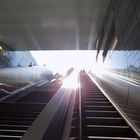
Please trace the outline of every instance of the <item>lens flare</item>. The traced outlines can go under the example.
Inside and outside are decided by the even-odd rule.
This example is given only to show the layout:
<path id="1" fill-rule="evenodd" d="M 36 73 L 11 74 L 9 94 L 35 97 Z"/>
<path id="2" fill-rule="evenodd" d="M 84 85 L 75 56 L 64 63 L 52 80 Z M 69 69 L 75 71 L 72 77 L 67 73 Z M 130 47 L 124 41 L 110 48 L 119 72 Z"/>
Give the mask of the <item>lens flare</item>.
<path id="1" fill-rule="evenodd" d="M 79 85 L 78 80 L 78 72 L 73 72 L 70 76 L 66 77 L 63 82 L 62 88 L 75 89 L 77 89 Z"/>

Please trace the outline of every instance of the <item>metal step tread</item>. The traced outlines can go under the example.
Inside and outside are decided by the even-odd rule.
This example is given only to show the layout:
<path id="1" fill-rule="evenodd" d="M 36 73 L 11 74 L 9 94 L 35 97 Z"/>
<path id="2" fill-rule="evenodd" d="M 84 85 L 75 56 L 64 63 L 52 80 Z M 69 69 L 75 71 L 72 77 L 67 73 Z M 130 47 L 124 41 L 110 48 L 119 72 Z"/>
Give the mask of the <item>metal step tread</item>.
<path id="1" fill-rule="evenodd" d="M 83 127 L 92 127 L 105 128 L 123 128 L 121 129 L 125 128 L 123 129 L 129 129 L 131 127 L 127 126 L 121 126 L 109 125 L 87 125 Z"/>
<path id="2" fill-rule="evenodd" d="M 0 129 L 0 133 L 3 132 L 21 132 L 25 133 L 27 131 L 23 130 L 17 130 L 5 129 Z"/>
<path id="3" fill-rule="evenodd" d="M 92 113 L 96 112 L 107 113 L 118 113 L 116 110 L 112 111 L 108 111 L 104 110 L 106 111 L 102 110 L 84 110 L 84 112 L 92 112 L 90 113 L 94 112 Z"/>
<path id="4" fill-rule="evenodd" d="M 89 137 L 85 137 L 84 140 L 105 140 L 103 139 L 108 140 L 139 140 L 139 138 L 135 138 L 125 137 L 109 137 L 95 136 L 87 136 Z"/>
<path id="5" fill-rule="evenodd" d="M 21 139 L 23 137 L 21 136 L 14 136 L 10 135 L 12 136 L 6 135 L 0 135 L 0 138 L 17 138 Z"/>
<path id="6" fill-rule="evenodd" d="M 0 125 L 0 129 L 8 129 L 17 130 L 15 129 L 22 130 L 27 130 L 29 127 L 29 125 L 10 125 L 2 124 L 4 125 Z"/>

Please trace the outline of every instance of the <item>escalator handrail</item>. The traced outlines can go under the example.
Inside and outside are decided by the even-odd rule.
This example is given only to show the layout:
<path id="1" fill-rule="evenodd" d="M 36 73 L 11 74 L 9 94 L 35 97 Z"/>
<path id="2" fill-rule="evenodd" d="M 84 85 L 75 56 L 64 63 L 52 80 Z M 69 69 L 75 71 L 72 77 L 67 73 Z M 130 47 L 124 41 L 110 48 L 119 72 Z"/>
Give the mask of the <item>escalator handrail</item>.
<path id="1" fill-rule="evenodd" d="M 60 130 L 62 126 L 61 126 L 64 120 L 65 113 L 68 106 L 67 105 L 69 102 L 71 94 L 71 92 L 69 93 L 65 91 L 68 89 L 64 89 L 61 87 L 56 93 L 52 99 L 50 101 L 44 108 L 41 112 L 39 116 L 36 119 L 31 126 L 23 136 L 24 137 L 20 140 L 38 140 L 45 139 L 47 136 L 52 135 L 56 137 L 48 138 L 50 140 L 57 140 L 60 135 L 60 131 L 58 131 L 59 133 L 54 132 L 53 127 L 55 128 L 59 123 L 60 125 Z M 64 105 L 65 106 L 62 105 L 66 103 L 66 106 Z M 60 119 L 57 118 L 57 115 L 60 118 Z M 51 131 L 51 135 L 50 133 Z M 60 117 L 59 116 L 60 114 Z"/>

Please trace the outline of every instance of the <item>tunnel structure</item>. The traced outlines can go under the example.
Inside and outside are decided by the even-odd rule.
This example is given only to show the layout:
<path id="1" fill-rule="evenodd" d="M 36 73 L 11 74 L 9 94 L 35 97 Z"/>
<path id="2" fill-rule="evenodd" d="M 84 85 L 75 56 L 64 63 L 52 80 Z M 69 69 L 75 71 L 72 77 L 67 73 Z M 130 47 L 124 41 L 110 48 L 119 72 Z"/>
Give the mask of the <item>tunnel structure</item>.
<path id="1" fill-rule="evenodd" d="M 89 140 L 140 140 L 140 48 L 140 0 L 60 0 L 59 2 L 55 0 L 36 0 L 20 1 L 14 0 L 10 2 L 7 0 L 1 0 L 0 5 L 0 139 L 3 140 Z M 51 51 L 62 50 L 65 54 L 65 50 L 82 51 L 94 51 L 96 55 L 92 58 L 97 62 L 102 61 L 102 68 L 95 65 L 89 70 L 82 68 L 78 71 L 73 68 L 69 69 L 65 75 L 60 75 L 59 72 L 54 75 L 47 65 L 39 66 L 35 59 L 30 52 L 42 50 Z M 58 58 L 53 58 L 56 62 Z"/>

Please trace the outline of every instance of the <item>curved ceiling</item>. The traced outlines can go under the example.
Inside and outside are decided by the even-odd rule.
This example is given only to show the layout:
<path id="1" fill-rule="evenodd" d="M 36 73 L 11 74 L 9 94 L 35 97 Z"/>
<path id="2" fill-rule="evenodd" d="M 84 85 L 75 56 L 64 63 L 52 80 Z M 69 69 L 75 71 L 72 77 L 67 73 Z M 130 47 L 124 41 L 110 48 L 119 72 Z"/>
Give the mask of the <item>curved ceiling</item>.
<path id="1" fill-rule="evenodd" d="M 17 50 L 87 50 L 94 49 L 95 40 L 99 32 L 102 25 L 107 8 L 110 0 L 11 0 L 13 1 L 7 0 L 1 0 L 0 3 L 0 41 L 4 41 L 5 43 L 9 44 Z"/>

